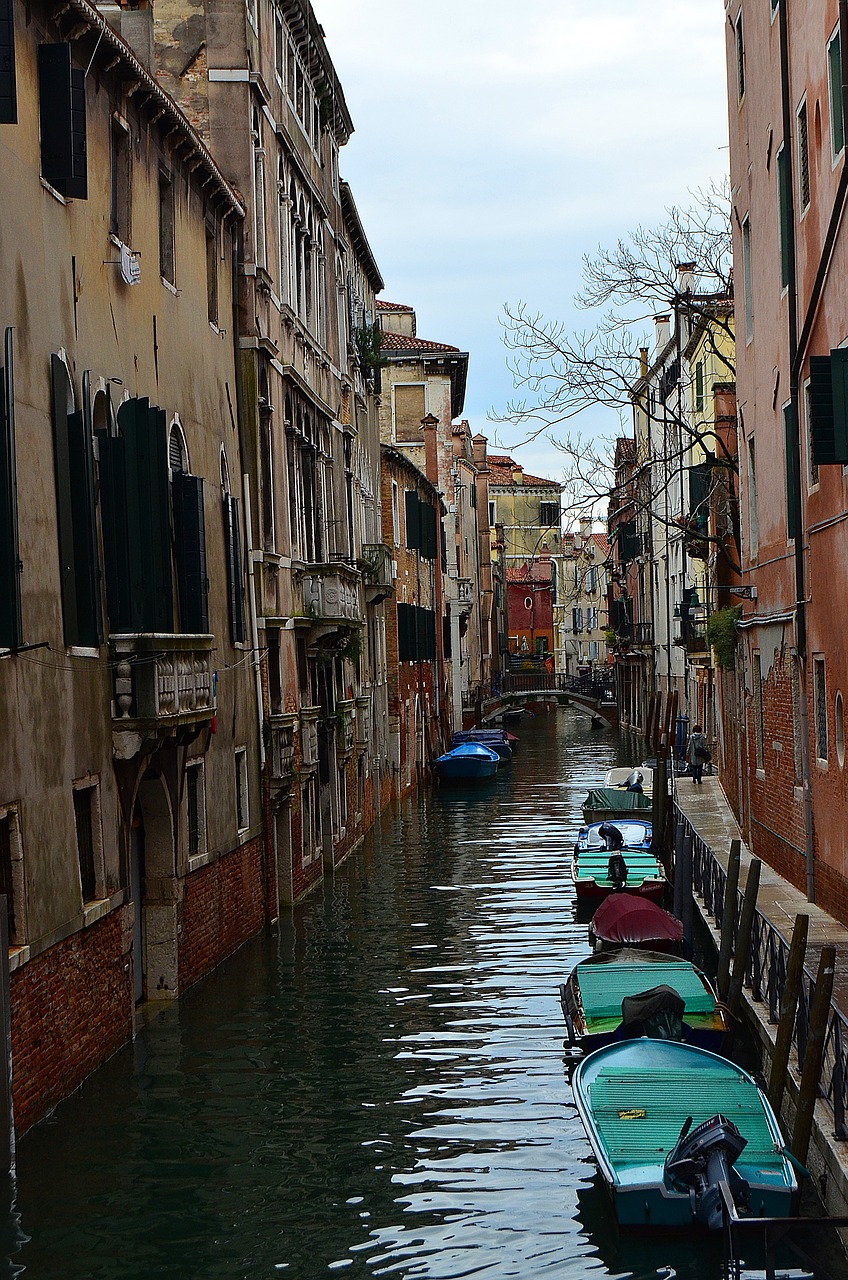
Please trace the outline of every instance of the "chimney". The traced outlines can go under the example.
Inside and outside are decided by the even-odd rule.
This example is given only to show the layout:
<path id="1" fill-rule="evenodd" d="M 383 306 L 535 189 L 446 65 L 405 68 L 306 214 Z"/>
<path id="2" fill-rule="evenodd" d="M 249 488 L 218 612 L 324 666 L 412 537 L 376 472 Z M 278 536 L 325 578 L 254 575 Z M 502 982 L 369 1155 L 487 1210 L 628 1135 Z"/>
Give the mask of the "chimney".
<path id="1" fill-rule="evenodd" d="M 155 48 L 152 4 L 145 0 L 133 5 L 126 0 L 121 0 L 114 19 L 110 17 L 110 25 L 115 27 L 147 71 L 155 75 L 156 71 Z"/>
<path id="2" fill-rule="evenodd" d="M 481 434 L 474 436 L 472 441 L 473 453 L 473 462 L 480 468 L 485 468 L 487 465 L 487 438 Z"/>
<path id="3" fill-rule="evenodd" d="M 519 485 L 523 484 L 523 468 L 519 463 L 511 462 L 512 482 L 515 485 Z"/>
<path id="4" fill-rule="evenodd" d="M 685 296 L 694 292 L 695 286 L 695 282 L 696 264 L 692 262 L 676 263 L 677 281 L 677 288 L 678 292 L 681 296 Z"/>
<path id="5" fill-rule="evenodd" d="M 648 347 L 640 347 L 639 351 L 640 373 L 640 377 L 643 378 L 647 376 L 649 365 L 649 351 Z"/>
<path id="6" fill-rule="evenodd" d="M 434 414 L 428 414 L 420 421 L 423 431 L 425 458 L 425 473 L 428 479 L 438 488 L 439 482 L 438 453 L 437 445 L 436 430 L 439 424 L 439 420 Z"/>
<path id="7" fill-rule="evenodd" d="M 668 313 L 654 316 L 655 328 L 655 355 L 663 350 L 666 345 L 669 341 L 671 336 L 670 316 Z"/>

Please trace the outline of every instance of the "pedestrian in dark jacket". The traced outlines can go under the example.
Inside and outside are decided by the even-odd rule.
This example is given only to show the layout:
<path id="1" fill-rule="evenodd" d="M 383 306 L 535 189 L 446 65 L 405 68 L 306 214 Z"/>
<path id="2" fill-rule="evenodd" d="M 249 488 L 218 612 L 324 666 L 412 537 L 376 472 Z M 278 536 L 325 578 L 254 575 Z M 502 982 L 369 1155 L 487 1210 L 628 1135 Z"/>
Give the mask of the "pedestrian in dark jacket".
<path id="1" fill-rule="evenodd" d="M 703 768 L 709 757 L 705 736 L 700 725 L 695 724 L 691 733 L 687 749 L 687 759 L 691 766 L 694 784 L 702 784 Z"/>

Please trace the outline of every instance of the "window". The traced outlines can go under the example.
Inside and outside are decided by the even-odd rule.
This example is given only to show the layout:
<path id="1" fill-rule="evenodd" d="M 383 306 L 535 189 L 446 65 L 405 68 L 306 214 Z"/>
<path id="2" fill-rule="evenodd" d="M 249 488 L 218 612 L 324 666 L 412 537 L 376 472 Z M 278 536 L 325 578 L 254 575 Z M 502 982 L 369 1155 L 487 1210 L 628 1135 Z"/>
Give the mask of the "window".
<path id="1" fill-rule="evenodd" d="M 802 215 L 810 203 L 810 173 L 809 158 L 807 102 L 805 97 L 797 111 L 798 169 L 799 197 Z"/>
<path id="2" fill-rule="evenodd" d="M 163 280 L 175 285 L 175 195 L 174 186 L 171 176 L 164 171 L 160 171 L 159 178 L 159 254 L 160 274 Z"/>
<path id="3" fill-rule="evenodd" d="M 0 124 L 17 124 L 15 48 L 14 0 L 0 0 Z"/>
<path id="4" fill-rule="evenodd" d="M 235 496 L 225 492 L 223 496 L 225 544 L 226 553 L 230 636 L 233 643 L 243 643 L 246 638 L 246 623 L 244 597 L 244 584 L 240 526 L 239 502 Z"/>
<path id="5" fill-rule="evenodd" d="M 393 541 L 395 546 L 400 546 L 400 526 L 399 503 L 399 487 L 396 481 L 392 480 L 392 521 Z"/>
<path id="6" fill-rule="evenodd" d="M 87 161 L 85 72 L 72 66 L 70 43 L 51 43 L 38 45 L 39 93 L 42 177 L 61 195 L 67 198 L 87 199 Z"/>
<path id="7" fill-rule="evenodd" d="M 203 759 L 187 761 L 185 778 L 186 808 L 187 851 L 190 858 L 206 851 L 205 782 L 205 771 Z"/>
<path id="8" fill-rule="evenodd" d="M 778 205 L 779 221 L 779 232 L 781 275 L 781 284 L 784 289 L 788 287 L 790 276 L 790 261 L 792 229 L 789 213 L 789 180 L 787 158 L 785 149 L 782 145 L 777 156 Z"/>
<path id="9" fill-rule="evenodd" d="M 560 507 L 559 503 L 549 502 L 542 502 L 540 505 L 540 524 L 547 527 L 555 527 L 559 525 L 560 519 Z"/>
<path id="10" fill-rule="evenodd" d="M 310 864 L 317 857 L 319 842 L 319 820 L 317 800 L 317 781 L 314 775 L 307 780 L 301 792 L 302 850 L 303 866 Z"/>
<path id="11" fill-rule="evenodd" d="M 5 894 L 9 945 L 22 945 L 25 935 L 23 924 L 23 892 L 24 888 L 21 840 L 17 806 L 11 805 L 0 808 L 0 894 Z"/>
<path id="12" fill-rule="evenodd" d="M 131 242 L 131 198 L 132 156 L 131 137 L 128 125 L 120 118 L 113 115 L 111 129 L 111 184 L 110 231 L 122 244 L 129 246 Z"/>
<path id="13" fill-rule="evenodd" d="M 249 801 L 249 788 L 247 754 L 246 748 L 241 747 L 235 751 L 235 773 L 237 826 L 239 833 L 246 831 L 250 824 Z"/>
<path id="14" fill-rule="evenodd" d="M 745 57 L 743 23 L 743 15 L 740 8 L 735 25 L 736 63 L 738 100 L 741 104 L 745 90 Z"/>
<path id="15" fill-rule="evenodd" d="M 405 384 L 394 386 L 394 431 L 396 441 L 418 441 L 422 439 L 422 431 L 421 422 L 426 414 L 425 384 Z"/>
<path id="16" fill-rule="evenodd" d="M 491 529 L 497 524 L 497 517 L 496 502 L 493 500 L 489 500 L 488 504 L 489 516 L 489 523 Z"/>
<path id="17" fill-rule="evenodd" d="M 14 381 L 13 358 L 13 331 L 11 326 L 4 331 L 4 365 L 0 370 L 0 648 L 14 648 L 22 643 L 19 536 L 18 531 Z"/>
<path id="18" fill-rule="evenodd" d="M 207 220 L 205 232 L 206 252 L 207 316 L 210 323 L 217 327 L 219 316 L 218 262 L 219 258 L 218 245 L 218 231 L 214 220 Z"/>
<path id="19" fill-rule="evenodd" d="M 275 12 L 274 19 L 274 32 L 275 72 L 279 81 L 282 85 L 285 80 L 285 52 L 286 44 L 284 23 L 279 12 Z"/>
<path id="20" fill-rule="evenodd" d="M 102 835 L 100 821 L 99 783 L 86 780 L 74 784 L 73 800 L 82 900 L 83 904 L 98 900 L 104 896 L 102 880 Z"/>
<path id="21" fill-rule="evenodd" d="M 763 682 L 761 666 L 761 656 L 759 651 L 754 651 L 752 656 L 753 666 L 753 687 L 754 703 L 756 768 L 761 771 L 765 769 L 764 744 L 764 717 L 763 694 Z"/>
<path id="22" fill-rule="evenodd" d="M 816 747 L 816 754 L 818 759 L 823 762 L 828 762 L 828 735 L 826 673 L 824 656 L 816 656 L 813 661 L 814 677 Z"/>
<path id="23" fill-rule="evenodd" d="M 842 85 L 842 64 L 840 34 L 838 27 L 827 46 L 831 140 L 832 152 L 834 160 L 843 152 L 845 144 L 845 132 L 844 105 Z"/>
<path id="24" fill-rule="evenodd" d="M 748 440 L 748 486 L 749 547 L 751 556 L 756 556 L 758 549 L 758 507 L 755 441 L 752 435 Z"/>
<path id="25" fill-rule="evenodd" d="M 348 820 L 348 807 L 347 780 L 346 769 L 343 767 L 338 770 L 338 793 L 339 815 L 339 825 L 340 829 L 346 828 Z"/>
<path id="26" fill-rule="evenodd" d="M 51 357 L 51 386 L 58 543 L 60 566 L 64 641 L 67 646 L 97 647 L 102 639 L 99 559 L 96 532 L 93 444 L 90 427 L 90 413 L 76 410 L 72 383 L 64 360 L 54 353 Z"/>
<path id="27" fill-rule="evenodd" d="M 746 340 L 751 341 L 753 337 L 754 309 L 753 304 L 752 273 L 751 240 L 750 218 L 746 216 L 742 224 L 743 281 L 745 298 L 745 320 Z"/>
<path id="28" fill-rule="evenodd" d="M 695 368 L 695 411 L 699 413 L 703 412 L 704 408 L 704 370 L 703 361 L 697 361 Z"/>

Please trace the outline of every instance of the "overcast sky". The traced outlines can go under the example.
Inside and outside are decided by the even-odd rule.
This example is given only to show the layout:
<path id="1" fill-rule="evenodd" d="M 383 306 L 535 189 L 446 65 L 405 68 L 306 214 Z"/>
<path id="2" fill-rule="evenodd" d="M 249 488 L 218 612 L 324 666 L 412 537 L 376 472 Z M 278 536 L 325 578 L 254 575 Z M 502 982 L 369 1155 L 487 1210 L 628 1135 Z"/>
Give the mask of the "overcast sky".
<path id="1" fill-rule="evenodd" d="M 490 448 L 509 449 L 518 438 L 512 429 L 488 421 L 489 411 L 502 411 L 513 392 L 500 326 L 503 304 L 520 302 L 585 328 L 587 316 L 572 309 L 584 254 L 643 223 L 656 224 L 669 204 L 686 203 L 688 191 L 723 176 L 728 166 L 723 11 L 720 0 L 392 0 L 313 0 L 357 130 L 341 159 L 386 284 L 383 298 L 415 306 L 420 336 L 454 344 L 471 353 L 465 416 L 490 438 Z M 557 478 L 563 468 L 555 451 L 539 442 L 516 454 L 528 469 Z M 593 413 L 585 422 L 590 431 L 616 430 L 608 414 Z"/>

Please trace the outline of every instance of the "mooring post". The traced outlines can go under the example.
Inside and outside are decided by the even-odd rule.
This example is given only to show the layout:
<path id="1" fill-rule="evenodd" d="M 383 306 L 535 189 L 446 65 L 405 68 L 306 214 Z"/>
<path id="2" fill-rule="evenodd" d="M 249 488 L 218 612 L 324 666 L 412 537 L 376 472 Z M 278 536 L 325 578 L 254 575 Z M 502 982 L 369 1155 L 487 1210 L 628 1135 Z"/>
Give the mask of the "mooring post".
<path id="1" fill-rule="evenodd" d="M 733 945 L 733 933 L 736 916 L 741 852 L 741 843 L 738 839 L 731 842 L 726 878 L 721 930 L 720 947 L 717 974 L 717 988 L 720 998 L 724 1000 L 728 999 L 731 960 Z"/>
<path id="2" fill-rule="evenodd" d="M 806 1162 L 811 1134 L 815 1103 L 818 1095 L 825 1041 L 830 1011 L 833 988 L 836 950 L 834 944 L 826 944 L 821 951 L 810 1020 L 809 1032 L 803 1063 L 791 1149 L 793 1156 L 802 1163 Z"/>
<path id="3" fill-rule="evenodd" d="M 668 784 L 667 761 L 664 755 L 660 754 L 657 759 L 653 780 L 652 812 L 653 826 L 653 842 L 664 865 L 668 869 L 668 854 L 665 843 L 665 833 L 667 809 L 667 796 Z"/>
<path id="4" fill-rule="evenodd" d="M 761 862 L 759 858 L 752 858 L 748 868 L 731 975 L 728 992 L 727 1002 L 731 1013 L 734 1018 L 738 1017 L 750 950 L 752 930 L 759 885 Z"/>
<path id="5" fill-rule="evenodd" d="M 785 1086 L 803 970 L 808 934 L 809 916 L 800 912 L 795 917 L 780 1008 L 780 1015 L 775 1045 L 772 1057 L 768 1093 L 773 1108 L 779 1116 Z"/>

